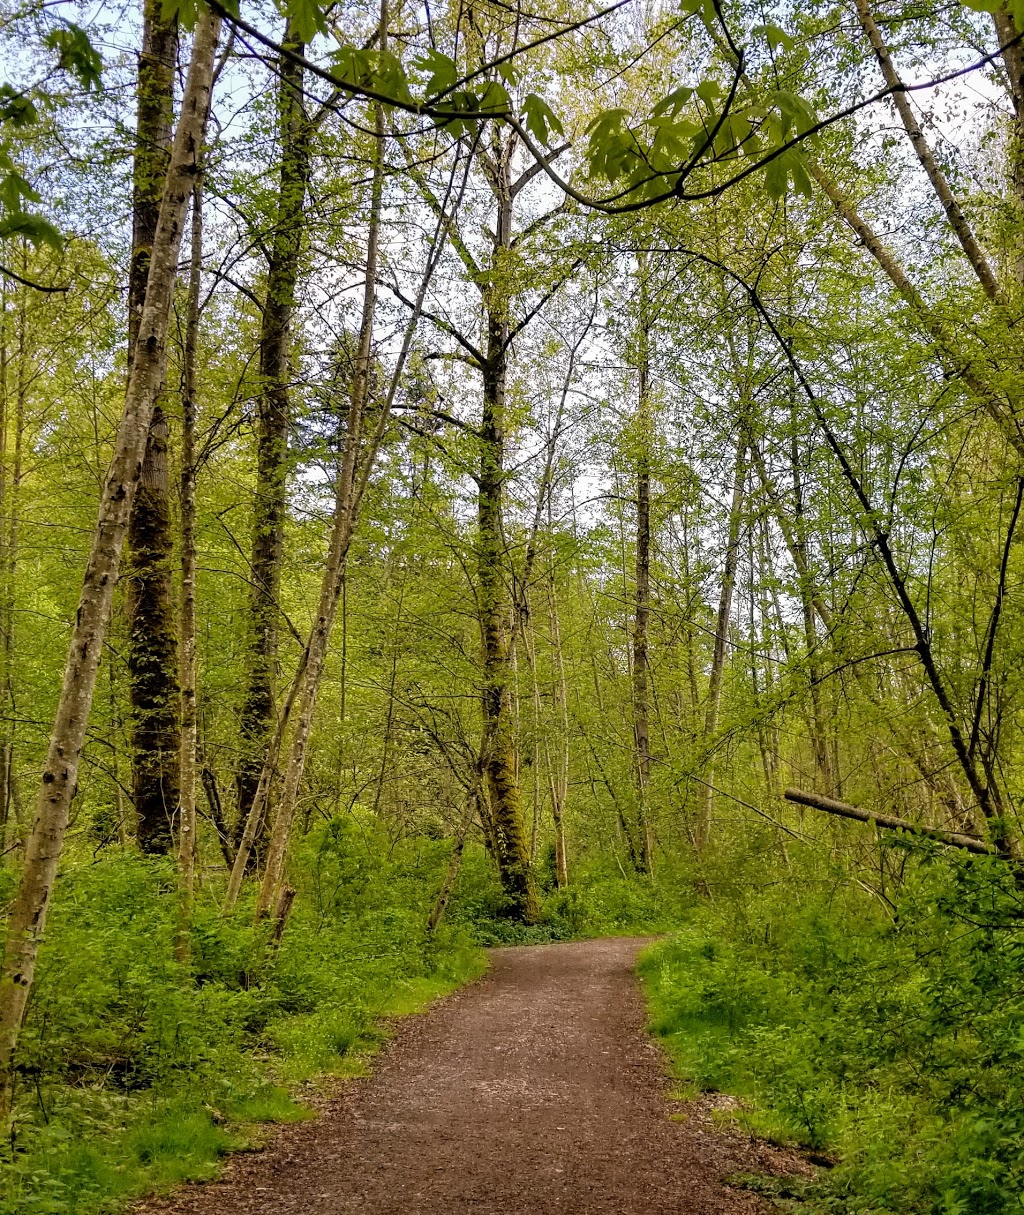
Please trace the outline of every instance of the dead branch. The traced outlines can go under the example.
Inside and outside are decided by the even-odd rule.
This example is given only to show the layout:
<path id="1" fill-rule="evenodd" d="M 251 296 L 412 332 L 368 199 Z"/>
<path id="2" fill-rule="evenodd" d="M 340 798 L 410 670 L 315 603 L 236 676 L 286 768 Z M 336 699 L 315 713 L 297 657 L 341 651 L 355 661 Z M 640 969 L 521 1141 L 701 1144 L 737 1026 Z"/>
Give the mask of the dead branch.
<path id="1" fill-rule="evenodd" d="M 957 847 L 976 854 L 1005 856 L 998 848 L 978 838 L 960 833 L 922 826 L 903 819 L 868 811 L 821 795 L 788 787 L 783 793 L 786 800 L 837 816 L 871 824 L 884 829 L 902 831 L 932 839 L 947 845 Z"/>

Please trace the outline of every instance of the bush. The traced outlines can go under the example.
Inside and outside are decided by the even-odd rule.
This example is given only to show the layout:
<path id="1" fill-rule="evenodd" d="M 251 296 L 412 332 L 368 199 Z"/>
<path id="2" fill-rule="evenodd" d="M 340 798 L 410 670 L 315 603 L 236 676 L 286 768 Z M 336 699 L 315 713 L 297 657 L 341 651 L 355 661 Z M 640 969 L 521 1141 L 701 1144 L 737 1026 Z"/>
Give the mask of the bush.
<path id="1" fill-rule="evenodd" d="M 750 901 L 694 916 L 687 928 L 647 952 L 642 962 L 655 1031 L 664 1039 L 676 1071 L 706 1088 L 723 1089 L 744 1098 L 749 1128 L 832 1154 L 838 1162 L 802 1199 L 800 1211 L 942 1215 L 1001 1215 L 1024 1206 L 1024 977 L 1024 898 L 1004 866 L 995 861 L 939 856 L 927 848 L 907 868 L 889 917 L 856 896 Z"/>
<path id="2" fill-rule="evenodd" d="M 266 929 L 253 927 L 251 905 L 222 918 L 215 891 L 200 891 L 191 939 L 191 965 L 183 968 L 173 955 L 178 902 L 172 861 L 113 850 L 63 876 L 59 897 L 53 905 L 28 1018 L 20 1045 L 15 1138 L 0 1161 L 0 1215 L 93 1215 L 150 1189 L 212 1174 L 221 1155 L 251 1136 L 245 1124 L 307 1116 L 286 1089 L 321 1073 L 350 1071 L 384 1037 L 380 1017 L 407 1012 L 482 971 L 481 955 L 458 929 L 426 936 L 426 914 L 446 859 L 443 846 L 419 840 L 395 849 L 345 818 L 324 824 L 297 844 L 294 872 L 300 876 L 293 913 L 279 949 L 267 950 Z"/>

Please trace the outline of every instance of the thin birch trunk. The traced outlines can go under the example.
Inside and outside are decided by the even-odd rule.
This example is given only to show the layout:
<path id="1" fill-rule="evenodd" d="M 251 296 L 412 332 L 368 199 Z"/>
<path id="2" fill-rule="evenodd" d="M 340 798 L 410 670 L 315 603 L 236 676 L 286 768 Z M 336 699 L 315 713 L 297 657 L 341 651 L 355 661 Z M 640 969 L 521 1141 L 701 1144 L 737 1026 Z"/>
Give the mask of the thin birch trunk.
<path id="1" fill-rule="evenodd" d="M 998 283 L 985 255 L 945 176 L 936 159 L 913 110 L 909 98 L 866 0 L 855 0 L 859 19 L 874 52 L 894 104 L 918 158 L 957 238 L 986 295 L 995 302 L 1004 302 Z"/>
<path id="2" fill-rule="evenodd" d="M 448 863 L 439 891 L 428 918 L 427 931 L 431 934 L 436 932 L 442 921 L 457 879 L 465 844 L 474 815 L 478 808 L 480 795 L 479 778 L 473 788 L 468 792 L 464 811 L 453 851 Z"/>
<path id="3" fill-rule="evenodd" d="M 1010 253 L 1017 283 L 1024 282 L 1024 242 L 1020 235 L 1024 230 L 1024 47 L 1019 39 L 1021 32 L 1008 8 L 1004 7 L 993 14 L 994 27 L 1000 46 L 1004 48 L 1002 56 L 1007 75 L 1008 89 L 1014 112 L 1014 119 L 1008 147 L 1008 169 L 1010 184 L 1014 194 L 1014 214 L 1017 245 Z"/>
<path id="4" fill-rule="evenodd" d="M 155 403 L 166 374 L 169 322 L 185 213 L 200 159 L 208 111 L 220 17 L 203 10 L 198 18 L 192 55 L 161 206 L 135 354 L 129 372 L 124 409 L 101 496 L 98 517 L 69 648 L 62 689 L 36 803 L 35 817 L 26 845 L 25 862 L 9 918 L 0 983 L 0 1116 L 10 1112 L 15 1052 L 34 977 L 35 966 L 77 780 L 79 763 L 116 581 Z"/>
<path id="5" fill-rule="evenodd" d="M 536 866 L 539 841 L 542 801 L 540 761 L 542 722 L 542 701 L 537 668 L 535 631 L 530 613 L 527 609 L 521 629 L 531 678 L 532 704 L 532 816 L 530 842 L 530 864 Z M 524 606 L 528 604 L 527 593 L 524 587 L 523 596 Z"/>
<path id="6" fill-rule="evenodd" d="M 829 199 L 838 216 L 847 224 L 874 258 L 908 306 L 923 331 L 934 341 L 936 353 L 948 374 L 959 376 L 976 397 L 1019 456 L 1024 457 L 1024 426 L 1017 392 L 1003 396 L 989 384 L 987 370 L 981 358 L 962 353 L 955 333 L 951 331 L 946 321 L 929 307 L 892 252 L 859 213 L 832 178 L 808 157 L 807 170 Z"/>

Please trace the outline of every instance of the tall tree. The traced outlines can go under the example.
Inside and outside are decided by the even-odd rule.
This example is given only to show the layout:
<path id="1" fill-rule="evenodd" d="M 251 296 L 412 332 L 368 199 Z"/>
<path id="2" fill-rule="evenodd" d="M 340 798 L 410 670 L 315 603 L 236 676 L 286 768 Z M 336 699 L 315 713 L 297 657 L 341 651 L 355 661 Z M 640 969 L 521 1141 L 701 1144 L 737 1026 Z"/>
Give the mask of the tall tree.
<path id="1" fill-rule="evenodd" d="M 288 19 L 276 71 L 279 79 L 277 101 L 280 162 L 274 220 L 267 250 L 266 291 L 261 310 L 257 412 L 257 452 L 251 556 L 247 680 L 240 712 L 241 753 L 236 775 L 237 800 L 236 841 L 240 838 L 258 787 L 275 712 L 275 687 L 277 672 L 282 562 L 283 558 L 292 378 L 292 327 L 306 222 L 304 217 L 311 163 L 311 142 L 315 124 L 306 111 L 303 91 L 304 71 L 300 61 L 304 46 L 297 33 L 297 21 Z"/>
<path id="2" fill-rule="evenodd" d="M 34 820 L 26 844 L 24 864 L 9 917 L 0 978 L 0 1116 L 6 1118 L 10 1108 L 15 1052 L 28 1000 L 78 776 L 78 768 L 112 603 L 112 598 L 155 405 L 166 376 L 168 335 L 184 218 L 202 150 L 221 18 L 205 10 L 199 17 L 151 255 L 145 299 L 111 463 L 105 478 L 51 737 L 37 797 Z"/>
<path id="3" fill-rule="evenodd" d="M 635 440 L 635 501 L 636 507 L 634 612 L 632 636 L 632 704 L 634 747 L 634 770 L 637 804 L 638 866 L 641 872 L 650 873 L 652 869 L 652 838 L 649 797 L 650 774 L 649 667 L 650 576 L 651 554 L 651 455 L 653 423 L 651 393 L 650 337 L 651 333 L 650 294 L 647 260 L 641 255 L 638 266 L 637 287 L 638 312 L 636 330 L 637 405 L 634 430 Z"/>
<path id="4" fill-rule="evenodd" d="M 128 663 L 133 732 L 133 792 L 139 844 L 147 852 L 167 852 L 171 846 L 173 817 L 177 809 L 180 732 L 176 623 L 172 575 L 174 540 L 170 495 L 169 425 L 160 399 L 155 406 L 131 517 L 126 575 L 129 630 Z M 137 78 L 137 117 L 133 183 L 133 233 L 128 292 L 129 364 L 135 356 L 172 139 L 174 89 L 178 43 L 177 15 L 168 17 L 162 0 L 144 0 L 143 35 Z"/>

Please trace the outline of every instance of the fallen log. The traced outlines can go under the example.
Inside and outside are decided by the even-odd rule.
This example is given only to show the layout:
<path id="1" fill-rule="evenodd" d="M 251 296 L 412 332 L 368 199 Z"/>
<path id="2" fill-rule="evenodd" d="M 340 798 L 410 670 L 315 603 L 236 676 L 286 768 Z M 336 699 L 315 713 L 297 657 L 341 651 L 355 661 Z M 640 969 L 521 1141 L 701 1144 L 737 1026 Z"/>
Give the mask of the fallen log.
<path id="1" fill-rule="evenodd" d="M 947 845 L 957 847 L 979 855 L 1003 855 L 997 847 L 973 836 L 919 825 L 903 819 L 869 811 L 817 794 L 788 787 L 783 793 L 786 800 L 837 816 L 875 825 L 880 828 L 906 832 L 932 839 Z"/>

